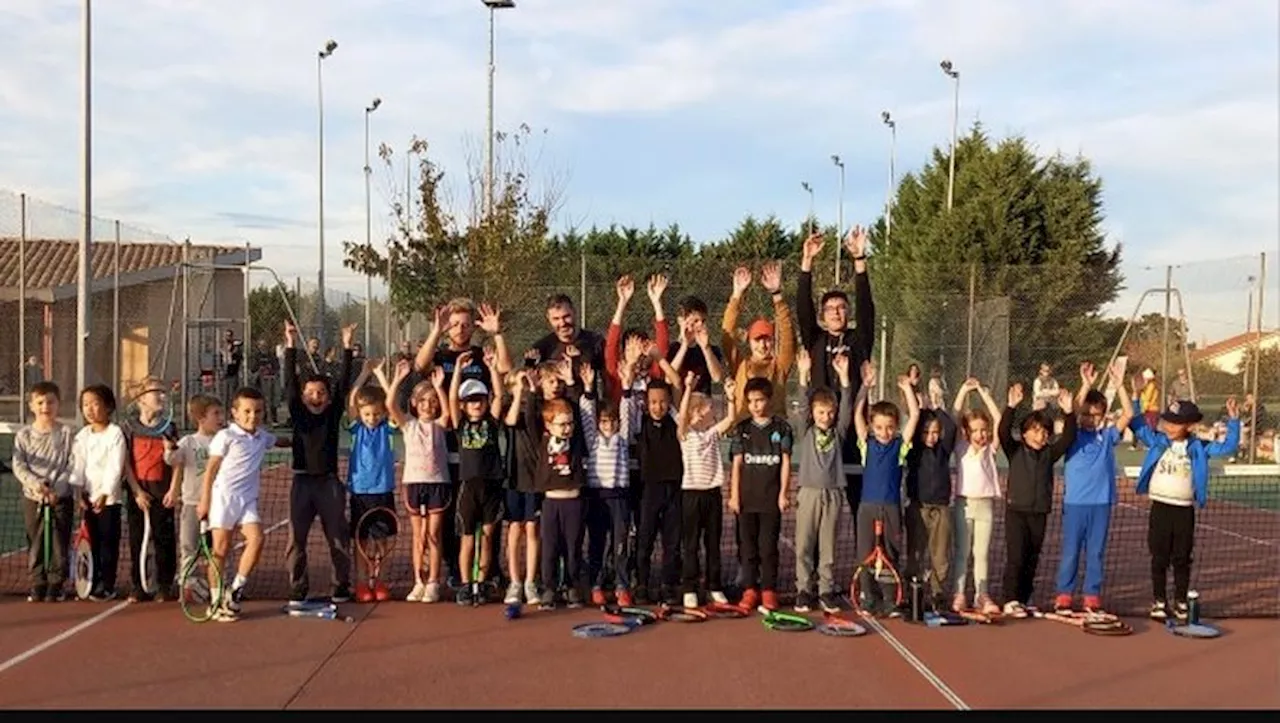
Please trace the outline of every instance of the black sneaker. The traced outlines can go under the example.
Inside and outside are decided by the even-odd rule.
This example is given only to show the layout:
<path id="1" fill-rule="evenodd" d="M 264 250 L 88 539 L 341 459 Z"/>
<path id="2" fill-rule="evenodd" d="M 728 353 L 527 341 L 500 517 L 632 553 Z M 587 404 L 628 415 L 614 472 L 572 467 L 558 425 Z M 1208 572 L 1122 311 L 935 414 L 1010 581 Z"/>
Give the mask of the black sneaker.
<path id="1" fill-rule="evenodd" d="M 842 609 L 839 598 L 833 593 L 824 593 L 819 596 L 819 604 L 825 613 L 834 614 L 839 613 Z"/>
<path id="2" fill-rule="evenodd" d="M 334 603 L 345 603 L 351 601 L 351 593 L 349 584 L 343 583 L 335 587 L 331 596 L 331 601 Z"/>
<path id="3" fill-rule="evenodd" d="M 237 614 L 241 612 L 243 602 L 245 595 L 243 586 L 239 588 L 235 588 L 231 591 L 230 596 L 226 603 L 225 607 L 230 611 Z"/>
<path id="4" fill-rule="evenodd" d="M 652 604 L 652 601 L 649 596 L 647 588 L 643 586 L 633 587 L 633 599 L 634 603 L 639 606 L 647 606 Z"/>
<path id="5" fill-rule="evenodd" d="M 67 600 L 67 594 L 64 588 L 60 585 L 50 587 L 46 597 L 46 601 L 51 602 L 63 602 Z"/>
<path id="6" fill-rule="evenodd" d="M 802 591 L 797 594 L 793 608 L 796 613 L 808 613 L 812 608 L 813 602 L 813 598 L 812 594 L 806 591 Z"/>
<path id="7" fill-rule="evenodd" d="M 294 588 L 291 592 L 288 599 L 289 603 L 301 603 L 307 601 L 308 591 L 303 588 Z M 338 602 L 336 599 L 334 602 Z"/>
<path id="8" fill-rule="evenodd" d="M 576 586 L 571 586 L 568 590 L 566 596 L 567 606 L 570 608 L 578 608 L 582 607 L 583 603 L 581 594 L 579 590 Z"/>
<path id="9" fill-rule="evenodd" d="M 470 584 L 465 584 L 458 588 L 455 595 L 455 602 L 460 606 L 468 606 L 472 604 L 472 593 Z"/>
<path id="10" fill-rule="evenodd" d="M 33 587 L 26 600 L 33 603 L 44 602 L 46 598 L 46 588 L 40 587 Z"/>

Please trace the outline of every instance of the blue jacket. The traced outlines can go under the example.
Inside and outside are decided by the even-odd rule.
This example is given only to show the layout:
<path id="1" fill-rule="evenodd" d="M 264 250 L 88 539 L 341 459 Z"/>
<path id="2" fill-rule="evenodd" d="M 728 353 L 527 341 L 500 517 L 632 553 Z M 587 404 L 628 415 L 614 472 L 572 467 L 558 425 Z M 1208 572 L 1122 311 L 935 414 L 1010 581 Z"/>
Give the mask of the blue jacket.
<path id="1" fill-rule="evenodd" d="M 1241 428 L 1240 419 L 1233 418 L 1227 420 L 1227 433 L 1224 441 L 1207 443 L 1195 436 L 1188 438 L 1187 453 L 1192 469 L 1192 478 L 1196 503 L 1201 509 L 1207 504 L 1210 457 L 1231 455 L 1238 448 Z M 1143 461 L 1135 490 L 1138 495 L 1146 495 L 1153 472 L 1161 457 L 1171 444 L 1167 435 L 1146 426 L 1139 401 L 1134 399 L 1134 415 L 1129 427 L 1136 439 L 1149 448 Z"/>

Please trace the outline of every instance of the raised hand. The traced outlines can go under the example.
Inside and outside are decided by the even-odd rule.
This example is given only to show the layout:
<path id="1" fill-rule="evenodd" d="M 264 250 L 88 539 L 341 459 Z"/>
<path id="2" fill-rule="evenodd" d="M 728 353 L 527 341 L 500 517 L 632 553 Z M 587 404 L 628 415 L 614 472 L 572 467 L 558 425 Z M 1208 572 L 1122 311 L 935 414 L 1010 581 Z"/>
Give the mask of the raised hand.
<path id="1" fill-rule="evenodd" d="M 297 328 L 291 319 L 286 319 L 284 322 L 284 335 L 286 339 L 297 336 L 298 332 Z"/>
<path id="2" fill-rule="evenodd" d="M 618 374 L 620 385 L 623 390 L 631 389 L 633 385 L 635 377 L 635 369 L 634 362 L 625 362 L 619 365 Z"/>
<path id="3" fill-rule="evenodd" d="M 1232 419 L 1238 419 L 1240 411 L 1239 408 L 1239 403 L 1236 397 L 1233 395 L 1228 397 L 1225 404 L 1228 417 Z"/>
<path id="4" fill-rule="evenodd" d="M 354 339 L 354 335 L 358 325 L 357 323 L 352 323 L 341 328 L 341 334 L 342 342 L 344 348 L 350 348 Z"/>
<path id="5" fill-rule="evenodd" d="M 433 387 L 438 389 L 443 387 L 445 379 L 445 373 L 443 367 L 439 366 L 435 366 L 432 371 L 431 380 L 430 380 Z M 406 370 L 405 374 L 407 375 L 408 371 Z M 397 372 L 399 376 L 399 370 Z"/>
<path id="6" fill-rule="evenodd" d="M 580 350 L 575 345 L 571 344 L 565 347 L 564 356 L 575 361 L 581 354 Z"/>
<path id="7" fill-rule="evenodd" d="M 484 348 L 484 361 L 487 366 L 492 369 L 496 364 L 497 360 L 496 349 L 493 345 L 486 345 Z"/>
<path id="8" fill-rule="evenodd" d="M 906 375 L 899 375 L 897 378 L 897 387 L 907 395 L 914 395 L 914 389 L 911 383 L 910 377 Z"/>
<path id="9" fill-rule="evenodd" d="M 1117 362 L 1113 362 L 1108 369 L 1108 376 L 1111 386 L 1119 390 L 1123 385 L 1123 373 L 1121 365 Z"/>
<path id="10" fill-rule="evenodd" d="M 833 357 L 832 362 L 833 367 L 842 383 L 847 382 L 849 373 L 849 358 L 847 354 L 843 352 L 839 352 Z"/>
<path id="11" fill-rule="evenodd" d="M 705 350 L 707 349 L 710 343 L 709 333 L 705 325 L 697 325 L 694 331 L 693 339 L 697 346 Z"/>
<path id="12" fill-rule="evenodd" d="M 561 359 L 557 364 L 557 374 L 568 387 L 574 385 L 573 364 L 573 357 L 569 356 L 566 349 L 566 356 Z"/>
<path id="13" fill-rule="evenodd" d="M 732 293 L 735 298 L 741 296 L 750 286 L 752 279 L 752 274 L 749 268 L 742 266 L 735 269 L 732 278 Z"/>
<path id="14" fill-rule="evenodd" d="M 691 390 L 695 388 L 698 381 L 698 375 L 691 371 L 686 373 L 684 381 L 686 390 Z"/>
<path id="15" fill-rule="evenodd" d="M 595 369 L 587 362 L 583 362 L 578 365 L 579 375 L 585 389 L 590 389 L 594 388 L 595 378 Z"/>
<path id="16" fill-rule="evenodd" d="M 644 351 L 643 340 L 639 337 L 633 336 L 628 338 L 624 345 L 623 356 L 623 366 L 628 367 L 634 367 L 644 355 Z"/>
<path id="17" fill-rule="evenodd" d="M 501 331 L 501 308 L 487 304 L 482 304 L 479 309 L 479 328 L 483 331 L 490 335 L 498 335 Z"/>
<path id="18" fill-rule="evenodd" d="M 634 281 L 630 275 L 623 275 L 615 282 L 615 288 L 619 303 L 625 305 L 631 300 L 635 290 L 635 286 Z"/>
<path id="19" fill-rule="evenodd" d="M 769 261 L 763 265 L 761 276 L 761 285 L 771 294 L 780 290 L 782 285 L 782 266 L 781 262 L 775 261 Z"/>
<path id="20" fill-rule="evenodd" d="M 868 240 L 867 230 L 861 226 L 855 225 L 850 230 L 844 240 L 844 245 L 851 257 L 856 257 L 865 255 L 867 250 Z"/>
<path id="21" fill-rule="evenodd" d="M 723 387 L 726 398 L 732 400 L 734 396 L 735 386 L 734 379 L 726 377 L 723 382 Z"/>
<path id="22" fill-rule="evenodd" d="M 870 388 L 875 384 L 876 376 L 876 371 L 875 364 L 869 360 L 862 363 L 861 374 L 864 388 Z"/>
<path id="23" fill-rule="evenodd" d="M 1022 383 L 1014 383 L 1009 389 L 1007 395 L 1008 408 L 1015 408 L 1020 405 L 1024 398 L 1024 391 Z"/>
<path id="24" fill-rule="evenodd" d="M 363 371 L 367 374 L 373 374 L 375 370 L 381 367 L 383 360 L 381 357 L 366 357 L 363 364 Z"/>
<path id="25" fill-rule="evenodd" d="M 1071 393 L 1065 386 L 1059 389 L 1057 397 L 1057 403 L 1059 408 L 1065 412 L 1068 412 L 1072 409 L 1073 397 Z"/>
<path id="26" fill-rule="evenodd" d="M 540 361 L 541 357 L 540 352 L 535 348 L 529 348 L 524 354 L 524 358 L 527 362 L 531 362 L 535 365 Z"/>
<path id="27" fill-rule="evenodd" d="M 448 305 L 442 305 L 435 310 L 433 321 L 433 326 L 432 333 L 436 335 L 442 334 L 447 330 L 450 314 Z"/>
<path id="28" fill-rule="evenodd" d="M 460 375 L 465 368 L 470 365 L 473 360 L 474 356 L 470 349 L 460 354 L 455 361 L 455 375 Z"/>
<path id="29" fill-rule="evenodd" d="M 669 278 L 664 274 L 659 273 L 651 276 L 648 281 L 647 286 L 647 293 L 652 302 L 659 303 L 669 284 Z"/>
<path id="30" fill-rule="evenodd" d="M 809 234 L 803 243 L 802 252 L 802 257 L 805 262 L 811 262 L 818 256 L 821 251 L 825 241 L 823 234 L 818 232 L 814 232 Z"/>
<path id="31" fill-rule="evenodd" d="M 812 360 L 807 349 L 801 347 L 798 351 L 796 357 L 797 369 L 803 379 L 808 379 L 812 368 Z M 847 357 L 845 361 L 847 372 Z"/>
<path id="32" fill-rule="evenodd" d="M 961 389 L 966 392 L 970 392 L 978 390 L 981 386 L 981 382 L 975 377 L 970 376 L 961 384 Z"/>
<path id="33" fill-rule="evenodd" d="M 1080 375 L 1081 381 L 1085 388 L 1092 388 L 1097 379 L 1097 372 L 1093 363 L 1089 361 L 1084 361 L 1080 367 Z"/>

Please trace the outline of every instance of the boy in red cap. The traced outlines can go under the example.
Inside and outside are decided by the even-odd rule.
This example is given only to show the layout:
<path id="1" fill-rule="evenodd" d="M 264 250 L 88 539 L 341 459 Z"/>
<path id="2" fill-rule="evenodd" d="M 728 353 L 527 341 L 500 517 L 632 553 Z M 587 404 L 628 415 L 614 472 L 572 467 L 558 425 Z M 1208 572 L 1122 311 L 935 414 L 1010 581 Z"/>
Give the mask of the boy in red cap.
<path id="1" fill-rule="evenodd" d="M 743 294 L 751 284 L 752 274 L 747 267 L 738 267 L 733 274 L 733 290 L 722 319 L 722 346 L 726 357 L 727 369 L 732 371 L 736 396 L 736 409 L 746 410 L 745 388 L 747 380 L 759 377 L 768 379 L 777 391 L 771 398 L 769 412 L 784 419 L 787 414 L 785 389 L 795 355 L 796 341 L 791 312 L 782 294 L 781 263 L 771 260 L 762 267 L 760 284 L 771 296 L 777 326 L 762 317 L 754 320 L 747 329 L 748 355 L 743 356 L 737 341 L 737 323 Z"/>

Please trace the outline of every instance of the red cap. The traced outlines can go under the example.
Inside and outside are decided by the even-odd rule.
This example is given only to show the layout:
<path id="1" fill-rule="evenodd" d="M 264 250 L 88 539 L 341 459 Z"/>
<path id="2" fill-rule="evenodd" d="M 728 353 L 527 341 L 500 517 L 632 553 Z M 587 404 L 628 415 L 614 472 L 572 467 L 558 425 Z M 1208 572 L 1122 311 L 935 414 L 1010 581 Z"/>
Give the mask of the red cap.
<path id="1" fill-rule="evenodd" d="M 748 340 L 754 340 L 758 338 L 765 337 L 773 338 L 775 332 L 773 324 L 762 318 L 752 322 L 747 331 Z"/>

